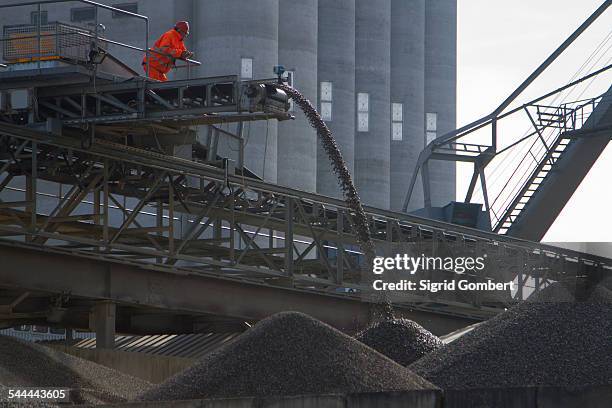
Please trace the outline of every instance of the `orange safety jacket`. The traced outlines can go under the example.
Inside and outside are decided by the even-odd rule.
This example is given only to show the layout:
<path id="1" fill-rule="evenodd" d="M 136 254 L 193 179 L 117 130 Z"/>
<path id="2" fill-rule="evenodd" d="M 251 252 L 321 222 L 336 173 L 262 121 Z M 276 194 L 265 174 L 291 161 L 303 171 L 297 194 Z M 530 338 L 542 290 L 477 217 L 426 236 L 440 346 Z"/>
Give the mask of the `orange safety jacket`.
<path id="1" fill-rule="evenodd" d="M 175 60 L 181 56 L 184 51 L 186 51 L 186 47 L 179 33 L 174 29 L 172 29 L 163 34 L 155 43 L 148 56 L 146 54 L 142 63 L 146 69 L 146 64 L 149 63 L 151 69 L 157 71 L 162 74 L 168 73 L 175 65 Z"/>

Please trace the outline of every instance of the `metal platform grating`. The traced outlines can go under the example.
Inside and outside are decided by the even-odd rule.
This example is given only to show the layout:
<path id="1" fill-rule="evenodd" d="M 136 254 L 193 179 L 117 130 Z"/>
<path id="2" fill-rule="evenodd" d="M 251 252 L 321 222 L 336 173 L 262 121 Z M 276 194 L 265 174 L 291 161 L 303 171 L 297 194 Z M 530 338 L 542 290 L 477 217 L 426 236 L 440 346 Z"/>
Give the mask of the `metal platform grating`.
<path id="1" fill-rule="evenodd" d="M 93 33 L 82 28 L 59 22 L 40 25 L 40 33 L 38 26 L 30 24 L 24 25 L 5 26 L 3 32 L 3 56 L 5 61 L 12 63 L 50 59 L 65 58 L 86 61 L 88 57 L 91 42 L 94 37 Z"/>

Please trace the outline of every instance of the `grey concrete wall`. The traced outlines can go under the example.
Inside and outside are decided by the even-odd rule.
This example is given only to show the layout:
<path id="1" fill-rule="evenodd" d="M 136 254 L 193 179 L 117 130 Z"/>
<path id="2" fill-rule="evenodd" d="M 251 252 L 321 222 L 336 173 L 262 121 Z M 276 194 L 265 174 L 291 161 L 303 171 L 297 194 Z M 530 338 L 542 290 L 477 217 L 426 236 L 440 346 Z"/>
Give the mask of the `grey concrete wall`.
<path id="1" fill-rule="evenodd" d="M 346 406 L 344 397 L 339 395 L 322 395 L 320 396 L 280 397 L 262 398 L 244 398 L 222 399 L 173 401 L 140 402 L 106 405 L 100 405 L 100 407 L 150 408 L 253 408 L 311 408 L 345 408 Z"/>
<path id="2" fill-rule="evenodd" d="M 612 404 L 612 386 L 607 386 L 588 387 L 584 388 L 576 387 L 575 389 L 551 387 L 542 387 L 537 390 L 537 408 L 609 408 Z"/>
<path id="3" fill-rule="evenodd" d="M 561 387 L 498 388 L 483 390 L 460 390 L 446 391 L 442 397 L 442 391 L 419 391 L 368 393 L 343 395 L 317 395 L 288 397 L 218 399 L 182 401 L 146 402 L 106 405 L 110 407 L 153 408 L 179 407 L 184 408 L 326 408 L 587 408 L 609 408 L 612 400 L 612 385 L 571 390 Z"/>
<path id="4" fill-rule="evenodd" d="M 425 0 L 392 0 L 391 41 L 391 103 L 403 103 L 403 135 L 401 141 L 391 139 L 391 171 L 390 204 L 392 210 L 401 211 L 410 180 L 415 169 L 419 154 L 424 146 L 425 65 Z M 422 187 L 420 183 L 413 193 L 409 211 L 421 208 L 423 201 Z"/>
<path id="5" fill-rule="evenodd" d="M 367 408 L 376 407 L 399 408 L 411 407 L 416 408 L 423 408 L 427 407 L 436 408 L 441 406 L 442 398 L 442 391 L 427 390 L 427 391 L 384 392 L 349 394 L 346 398 L 346 408 Z"/>
<path id="6" fill-rule="evenodd" d="M 444 402 L 441 408 L 476 408 L 480 407 L 513 408 L 609 408 L 612 400 L 612 385 L 602 386 L 580 387 L 571 388 L 567 387 L 538 387 L 504 388 L 460 390 L 445 390 L 444 395 Z"/>
<path id="7" fill-rule="evenodd" d="M 145 34 L 145 23 L 132 18 L 112 18 L 110 11 L 101 12 L 101 21 L 106 27 L 105 36 L 113 40 L 128 43 L 145 49 L 144 32 Z M 149 47 L 152 47 L 159 36 L 173 27 L 175 22 L 173 8 L 169 8 L 167 4 L 162 0 L 155 0 L 151 1 L 142 1 L 138 2 L 138 13 L 149 17 Z M 144 71 L 141 64 L 143 58 L 142 53 L 124 48 L 110 45 L 109 49 L 114 55 L 140 74 L 144 75 Z M 118 4 L 119 2 L 106 0 L 101 3 L 109 5 Z M 75 3 L 75 7 L 80 7 L 85 6 Z M 173 72 L 169 78 L 174 78 Z"/>
<path id="8" fill-rule="evenodd" d="M 457 0 L 426 0 L 425 75 L 425 112 L 434 112 L 438 114 L 437 133 L 438 137 L 456 128 L 456 108 L 457 28 Z M 440 162 L 430 165 L 430 174 L 432 186 L 432 206 L 443 206 L 455 199 L 455 177 L 456 171 L 454 162 Z"/>
<path id="9" fill-rule="evenodd" d="M 195 360 L 186 358 L 151 355 L 141 353 L 125 352 L 114 350 L 90 349 L 84 349 L 62 345 L 46 345 L 49 347 L 77 357 L 85 359 L 153 383 L 160 383 L 175 374 L 191 366 Z"/>
<path id="10" fill-rule="evenodd" d="M 130 403 L 107 405 L 109 407 L 152 408 L 168 408 L 172 407 L 185 408 L 369 408 L 374 407 L 397 408 L 438 408 L 441 400 L 441 393 L 437 391 L 411 391 L 407 392 L 372 393 L 341 395 L 314 395 L 283 397 L 251 398 L 217 399 L 202 400 L 145 402 Z"/>
<path id="11" fill-rule="evenodd" d="M 195 44 L 197 37 L 198 26 L 197 21 L 193 21 L 194 2 L 198 0 L 181 0 L 179 1 L 175 1 L 173 10 L 174 14 L 173 18 L 173 22 L 182 21 L 189 21 L 191 33 L 184 42 L 189 50 L 195 51 Z M 193 70 L 189 69 L 184 69 L 174 70 L 173 75 L 173 79 L 185 79 L 197 76 L 197 70 Z M 195 55 L 194 58 L 197 60 L 199 56 Z M 160 9 L 163 11 L 164 7 Z"/>
<path id="12" fill-rule="evenodd" d="M 385 209 L 389 209 L 390 197 L 390 90 L 391 84 L 390 80 L 391 2 L 387 0 L 356 0 L 356 54 L 355 93 L 369 93 L 369 132 L 356 132 L 355 141 L 355 167 L 354 176 L 359 195 L 364 204 Z"/>
<path id="13" fill-rule="evenodd" d="M 332 132 L 350 171 L 354 175 L 355 122 L 355 0 L 319 0 L 318 49 L 318 77 L 319 85 L 321 81 L 332 82 L 332 120 L 325 122 Z M 326 153 L 317 143 L 317 192 L 323 195 L 340 198 L 342 194 Z"/>
<path id="14" fill-rule="evenodd" d="M 318 0 L 280 0 L 279 5 L 279 39 L 278 62 L 294 72 L 294 87 L 300 90 L 311 102 L 316 103 L 317 97 L 317 74 Z M 316 191 L 317 139 L 316 131 L 311 127 L 302 111 L 294 106 L 295 120 L 278 123 L 278 184 L 311 192 Z"/>
<path id="15" fill-rule="evenodd" d="M 561 387 L 545 387 L 501 388 L 481 390 L 455 390 L 442 392 L 430 390 L 422 391 L 367 393 L 343 395 L 321 395 L 286 397 L 252 398 L 219 399 L 201 400 L 129 403 L 109 405 L 114 407 L 147 408 L 164 408 L 168 407 L 191 408 L 318 408 L 376 408 L 380 407 L 391 408 L 587 408 L 609 408 L 612 400 L 612 386 L 603 386 L 572 389 Z"/>
<path id="16" fill-rule="evenodd" d="M 272 70 L 278 61 L 279 0 L 208 0 L 194 2 L 193 19 L 196 23 L 195 49 L 197 57 L 204 62 L 197 72 L 199 76 L 212 76 L 240 74 L 241 58 L 253 58 L 253 78 L 259 79 L 273 77 Z M 248 135 L 245 151 L 245 165 L 267 181 L 277 182 L 277 121 L 266 122 L 253 122 L 246 125 L 245 135 Z"/>
<path id="17" fill-rule="evenodd" d="M 476 408 L 481 407 L 510 408 L 537 408 L 536 388 L 495 388 L 493 389 L 471 390 L 446 390 L 444 393 L 444 399 L 443 408 Z"/>

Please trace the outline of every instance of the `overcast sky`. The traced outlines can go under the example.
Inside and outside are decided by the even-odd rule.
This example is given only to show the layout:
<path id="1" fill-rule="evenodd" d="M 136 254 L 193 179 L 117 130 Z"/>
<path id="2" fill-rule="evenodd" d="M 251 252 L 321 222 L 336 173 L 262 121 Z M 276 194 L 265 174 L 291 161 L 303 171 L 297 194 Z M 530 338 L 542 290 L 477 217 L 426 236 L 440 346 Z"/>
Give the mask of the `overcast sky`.
<path id="1" fill-rule="evenodd" d="M 604 0 L 458 0 L 458 126 L 466 124 L 490 112 L 498 105 L 557 47 L 601 4 Z M 583 182 L 546 236 L 545 241 L 612 241 L 612 143 Z M 537 97 L 566 83 L 593 50 L 597 44 L 607 36 L 612 26 L 612 10 L 609 9 L 566 56 L 530 90 L 526 96 Z M 458 196 L 462 199 L 470 174 L 459 168 L 458 175 Z M 612 58 L 612 49 L 608 51 L 600 65 L 603 66 L 608 58 Z M 612 76 L 608 75 L 602 82 L 609 86 Z"/>

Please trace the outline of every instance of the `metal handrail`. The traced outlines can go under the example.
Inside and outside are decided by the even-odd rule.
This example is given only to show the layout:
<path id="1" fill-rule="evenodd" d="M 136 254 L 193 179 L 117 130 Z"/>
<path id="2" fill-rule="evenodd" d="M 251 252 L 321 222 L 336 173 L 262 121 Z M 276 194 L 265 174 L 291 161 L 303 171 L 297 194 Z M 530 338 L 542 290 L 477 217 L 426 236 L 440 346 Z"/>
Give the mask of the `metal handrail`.
<path id="1" fill-rule="evenodd" d="M 40 22 L 41 10 L 41 6 L 47 4 L 52 4 L 72 2 L 77 2 L 90 5 L 95 7 L 95 34 L 96 44 L 99 39 L 98 32 L 98 27 L 99 23 L 98 16 L 98 8 L 109 10 L 115 13 L 121 14 L 145 21 L 145 50 L 148 50 L 149 46 L 149 20 L 146 16 L 124 10 L 89 0 L 40 0 L 36 1 L 21 3 L 13 3 L 4 5 L 0 5 L 0 9 L 9 8 L 29 6 L 37 6 L 38 17 L 36 25 L 37 25 L 37 32 L 39 36 L 38 41 L 38 69 L 40 69 L 40 57 L 41 51 L 40 32 L 41 20 Z M 126 46 L 128 44 L 122 44 L 117 42 L 117 45 Z M 147 68 L 147 76 L 149 76 L 148 66 Z M 148 55 L 148 51 L 144 52 Z"/>
<path id="2" fill-rule="evenodd" d="M 151 53 L 165 55 L 149 48 L 149 20 L 147 16 L 131 12 L 118 8 L 89 0 L 41 0 L 35 1 L 0 5 L 0 9 L 29 6 L 38 6 L 38 16 L 40 16 L 41 6 L 47 4 L 52 4 L 74 2 L 82 3 L 90 5 L 95 8 L 95 30 L 94 35 L 83 33 L 81 34 L 95 40 L 96 44 L 100 41 L 136 51 L 143 52 L 147 57 Z M 108 10 L 114 13 L 121 14 L 145 21 L 145 48 L 143 48 L 98 36 L 98 28 L 99 24 L 98 17 L 98 8 Z M 45 35 L 41 34 L 40 29 L 41 23 L 38 17 L 37 26 L 37 36 L 27 37 L 23 37 L 19 39 L 35 38 L 38 39 L 38 67 L 40 70 L 40 60 L 41 48 L 40 39 L 47 36 L 57 36 L 57 34 L 51 34 Z M 197 66 L 201 65 L 201 62 L 191 59 L 179 59 L 186 62 L 186 66 L 194 65 Z M 149 77 L 150 69 L 147 63 L 146 70 L 147 77 Z"/>
<path id="3" fill-rule="evenodd" d="M 582 112 L 582 124 L 589 117 L 593 110 L 585 117 L 584 112 L 587 107 L 592 106 L 594 110 L 596 104 L 603 98 L 601 96 L 589 99 L 586 103 L 576 106 L 572 108 L 568 108 L 568 106 L 577 102 L 583 102 L 586 100 L 564 103 L 557 107 L 555 112 L 563 112 L 563 128 L 560 129 L 549 148 L 545 148 L 544 153 L 540 159 L 535 159 L 542 151 L 542 146 L 538 147 L 537 151 L 533 151 L 537 143 L 536 139 L 519 164 L 515 172 L 519 169 L 522 164 L 530 153 L 536 161 L 536 165 L 525 180 L 527 181 L 532 180 L 541 170 L 543 163 L 549 155 L 558 144 L 561 139 L 563 134 L 576 128 L 577 124 L 577 115 Z M 510 216 L 510 213 L 524 194 L 529 185 L 528 181 L 526 184 L 517 183 L 518 186 L 522 186 L 514 195 L 510 194 L 504 202 L 505 208 L 500 212 L 501 216 L 496 221 L 493 230 L 497 232 Z M 507 183 L 491 204 L 492 210 L 495 203 L 502 195 L 505 190 Z M 571 122 L 571 126 L 566 126 L 569 119 Z M 521 178 L 523 181 L 523 176 L 528 173 L 526 171 Z M 515 173 L 510 176 L 509 180 L 513 177 Z M 556 108 L 552 106 L 548 108 Z"/>

